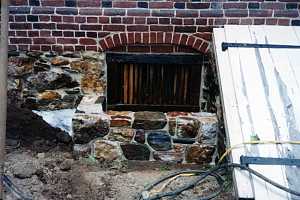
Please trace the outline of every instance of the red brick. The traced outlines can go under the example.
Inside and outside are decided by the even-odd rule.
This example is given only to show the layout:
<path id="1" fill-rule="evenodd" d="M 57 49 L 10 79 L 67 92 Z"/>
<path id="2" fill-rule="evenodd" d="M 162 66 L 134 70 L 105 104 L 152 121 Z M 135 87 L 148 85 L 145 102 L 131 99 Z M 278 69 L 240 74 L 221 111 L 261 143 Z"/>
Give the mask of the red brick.
<path id="1" fill-rule="evenodd" d="M 105 40 L 108 47 L 110 50 L 113 46 L 114 48 L 114 45 L 112 37 L 107 37 Z"/>
<path id="2" fill-rule="evenodd" d="M 121 41 L 119 35 L 120 34 L 117 34 L 113 35 L 114 46 L 117 47 L 115 46 L 120 46 L 121 45 Z"/>
<path id="3" fill-rule="evenodd" d="M 74 38 L 74 32 L 72 31 L 63 31 L 63 37 L 69 37 Z"/>
<path id="4" fill-rule="evenodd" d="M 112 6 L 115 8 L 136 8 L 137 6 L 137 2 L 131 1 L 113 1 L 112 4 L 113 2 Z"/>
<path id="5" fill-rule="evenodd" d="M 254 25 L 264 25 L 265 23 L 265 19 L 261 18 L 255 18 L 254 21 Z"/>
<path id="6" fill-rule="evenodd" d="M 127 36 L 128 42 L 127 40 L 128 44 L 134 44 L 135 42 L 134 38 L 134 34 L 132 31 L 130 34 L 129 32 Z"/>
<path id="7" fill-rule="evenodd" d="M 180 45 L 179 46 L 178 45 L 176 49 L 175 47 L 175 52 L 186 53 L 197 53 L 199 52 L 194 49 L 188 46 L 184 46 Z"/>
<path id="8" fill-rule="evenodd" d="M 98 7 L 102 4 L 100 2 L 102 1 L 98 0 L 77 0 L 77 3 L 78 7 Z"/>
<path id="9" fill-rule="evenodd" d="M 51 31 L 40 31 L 40 37 L 51 37 Z"/>
<path id="10" fill-rule="evenodd" d="M 157 42 L 157 36 L 156 38 L 157 33 L 155 32 L 151 32 L 150 35 L 150 43 L 153 44 Z"/>
<path id="11" fill-rule="evenodd" d="M 39 31 L 28 31 L 28 36 L 31 37 L 39 37 Z"/>
<path id="12" fill-rule="evenodd" d="M 125 9 L 105 9 L 104 11 L 104 15 L 109 16 L 124 16 L 125 14 Z M 128 11 L 129 13 L 129 10 Z"/>
<path id="13" fill-rule="evenodd" d="M 278 25 L 285 26 L 289 26 L 290 24 L 290 19 L 278 19 Z"/>
<path id="14" fill-rule="evenodd" d="M 103 30 L 106 31 L 125 31 L 125 26 L 123 25 L 103 25 Z"/>
<path id="15" fill-rule="evenodd" d="M 195 26 L 175 26 L 175 30 L 173 31 L 177 32 L 188 33 L 192 33 L 196 32 L 197 27 Z"/>
<path id="16" fill-rule="evenodd" d="M 284 3 L 274 2 L 262 2 L 261 4 L 261 8 L 264 9 L 271 9 L 276 10 L 281 9 L 285 9 L 285 5 Z"/>
<path id="17" fill-rule="evenodd" d="M 50 51 L 51 50 L 51 46 L 47 45 L 42 45 L 41 47 L 41 51 Z"/>
<path id="18" fill-rule="evenodd" d="M 208 9 L 210 7 L 210 3 L 187 3 L 187 8 L 190 9 Z"/>
<path id="19" fill-rule="evenodd" d="M 98 36 L 97 32 L 92 32 L 88 31 L 90 32 L 86 32 L 86 36 L 89 37 L 93 38 L 97 38 Z"/>
<path id="20" fill-rule="evenodd" d="M 223 10 L 201 10 L 200 13 L 200 17 L 223 17 Z"/>
<path id="21" fill-rule="evenodd" d="M 120 33 L 120 40 L 121 44 L 127 44 L 127 34 L 125 33 Z"/>
<path id="22" fill-rule="evenodd" d="M 98 50 L 97 46 L 93 45 L 95 46 L 86 46 L 86 51 L 97 51 Z"/>
<path id="23" fill-rule="evenodd" d="M 175 33 L 173 35 L 172 42 L 170 43 L 178 45 L 180 40 L 181 34 Z"/>
<path id="24" fill-rule="evenodd" d="M 142 43 L 142 36 L 140 32 L 135 32 L 134 34 L 134 38 L 135 44 L 138 44 Z"/>
<path id="25" fill-rule="evenodd" d="M 231 18 L 227 19 L 227 24 L 231 24 L 238 25 L 240 24 L 240 19 L 238 18 Z"/>
<path id="26" fill-rule="evenodd" d="M 85 51 L 85 46 L 81 45 L 76 45 L 75 48 L 76 51 Z"/>
<path id="27" fill-rule="evenodd" d="M 24 15 L 15 15 L 15 22 L 26 22 L 26 16 Z"/>
<path id="28" fill-rule="evenodd" d="M 160 44 L 164 43 L 164 33 L 162 32 L 157 32 L 157 43 L 161 43 Z"/>
<path id="29" fill-rule="evenodd" d="M 85 23 L 86 21 L 86 17 L 84 17 L 78 16 L 80 17 L 76 16 L 75 18 L 75 22 L 78 23 Z"/>
<path id="30" fill-rule="evenodd" d="M 10 43 L 13 44 L 31 44 L 32 43 L 31 38 L 25 38 L 27 37 L 23 38 L 22 37 L 18 38 L 10 38 Z"/>
<path id="31" fill-rule="evenodd" d="M 52 6 L 56 7 L 60 6 L 64 6 L 64 1 L 62 0 L 40 0 L 42 6 Z"/>
<path id="32" fill-rule="evenodd" d="M 49 17 L 51 16 L 41 15 L 40 14 L 39 19 L 41 22 L 49 22 L 51 18 Z"/>
<path id="33" fill-rule="evenodd" d="M 149 8 L 161 9 L 162 8 L 173 8 L 173 2 L 171 1 L 161 2 L 157 2 L 153 1 L 155 2 L 150 1 L 149 4 Z"/>
<path id="34" fill-rule="evenodd" d="M 80 9 L 79 12 L 80 15 L 95 15 L 97 16 L 102 15 L 102 9 L 94 8 L 86 8 L 84 9 Z"/>
<path id="35" fill-rule="evenodd" d="M 247 7 L 247 3 L 230 2 L 228 3 L 223 3 L 223 9 L 246 9 Z"/>
<path id="36" fill-rule="evenodd" d="M 98 18 L 96 17 L 87 17 L 87 23 L 98 23 Z"/>
<path id="37" fill-rule="evenodd" d="M 111 17 L 111 20 L 110 20 L 112 24 L 120 24 L 122 19 L 120 18 L 122 17 Z"/>
<path id="38" fill-rule="evenodd" d="M 196 19 L 196 25 L 207 25 L 207 19 L 205 18 L 200 18 Z"/>
<path id="39" fill-rule="evenodd" d="M 150 16 L 150 10 L 144 9 L 130 9 L 128 10 L 127 11 L 127 15 L 130 16 Z"/>
<path id="40" fill-rule="evenodd" d="M 148 44 L 150 40 L 149 41 L 150 33 L 142 33 L 142 43 L 147 44 Z"/>
<path id="41" fill-rule="evenodd" d="M 198 11 L 196 10 L 177 10 L 176 13 L 176 17 L 198 17 L 199 15 Z"/>
<path id="42" fill-rule="evenodd" d="M 167 44 L 171 44 L 173 36 L 173 34 L 169 32 L 167 33 L 165 33 L 165 43 Z"/>
<path id="43" fill-rule="evenodd" d="M 75 23 L 74 22 L 74 17 L 72 16 L 63 16 L 63 22 Z"/>
<path id="44" fill-rule="evenodd" d="M 52 7 L 33 7 L 32 10 L 32 14 L 54 14 L 54 8 Z"/>
<path id="45" fill-rule="evenodd" d="M 227 19 L 220 18 L 216 18 L 215 20 L 214 18 L 214 25 L 221 26 L 225 25 L 227 21 Z"/>
<path id="46" fill-rule="evenodd" d="M 51 16 L 51 21 L 54 22 L 62 22 L 62 16 Z"/>
<path id="47" fill-rule="evenodd" d="M 172 26 L 157 25 L 152 25 L 151 27 L 150 25 L 150 30 L 153 31 L 157 31 L 170 32 L 174 31 L 174 27 Z"/>
<path id="48" fill-rule="evenodd" d="M 102 29 L 102 25 L 93 25 L 81 24 L 80 27 L 81 30 L 90 30 L 101 31 Z"/>
<path id="49" fill-rule="evenodd" d="M 80 38 L 79 40 L 79 44 L 84 45 L 96 45 L 96 40 L 91 38 Z"/>
<path id="50" fill-rule="evenodd" d="M 99 23 L 104 24 L 105 23 L 109 23 L 109 17 L 106 17 L 102 16 L 104 17 L 99 17 L 98 21 L 99 19 Z"/>
<path id="51" fill-rule="evenodd" d="M 63 52 L 63 46 L 59 45 L 52 45 L 51 49 L 52 47 L 52 51 L 59 52 Z"/>
<path id="52" fill-rule="evenodd" d="M 208 32 L 204 32 L 206 33 L 198 33 L 192 34 L 195 36 L 201 38 L 205 40 L 210 41 L 212 40 L 212 33 Z"/>
<path id="53" fill-rule="evenodd" d="M 183 34 L 182 33 L 181 38 L 179 44 L 184 45 L 186 45 L 188 37 L 187 35 Z"/>
<path id="54" fill-rule="evenodd" d="M 55 44 L 55 38 L 33 38 L 33 43 L 36 44 Z"/>
<path id="55" fill-rule="evenodd" d="M 77 24 L 73 24 L 69 23 L 71 24 L 63 23 L 65 24 L 57 24 L 57 29 L 60 30 L 79 30 L 79 25 Z"/>
<path id="56" fill-rule="evenodd" d="M 228 17 L 248 17 L 248 10 L 236 9 L 232 9 L 234 10 L 225 10 L 225 16 Z"/>
<path id="57" fill-rule="evenodd" d="M 135 24 L 146 24 L 146 18 L 142 17 L 136 17 L 135 20 Z"/>
<path id="58" fill-rule="evenodd" d="M 159 18 L 159 24 L 170 24 L 170 18 Z"/>
<path id="59" fill-rule="evenodd" d="M 284 17 L 295 18 L 299 16 L 299 14 L 298 10 L 275 10 L 274 13 L 274 17 Z"/>
<path id="60" fill-rule="evenodd" d="M 152 10 L 152 16 L 159 17 L 174 17 L 174 10 L 162 10 L 158 9 L 156 10 Z"/>
<path id="61" fill-rule="evenodd" d="M 108 47 L 104 39 L 102 40 L 99 41 L 99 42 L 101 50 L 103 50 L 103 51 L 107 49 L 108 49 Z"/>
<path id="62" fill-rule="evenodd" d="M 209 45 L 207 42 L 203 42 L 201 46 L 199 47 L 201 48 L 198 48 L 199 51 L 205 53 L 207 52 L 207 49 Z"/>
<path id="63" fill-rule="evenodd" d="M 194 19 L 190 18 L 186 18 L 188 19 L 183 19 L 184 26 L 185 25 L 194 25 Z"/>
<path id="64" fill-rule="evenodd" d="M 10 23 L 10 29 L 32 29 L 32 24 L 28 23 Z"/>
<path id="65" fill-rule="evenodd" d="M 41 50 L 41 46 L 39 45 L 30 45 L 30 51 L 40 51 Z"/>
<path id="66" fill-rule="evenodd" d="M 259 10 L 258 10 L 253 9 L 249 10 L 249 16 L 252 17 L 272 17 L 273 11 L 271 10 L 263 10 L 259 9 Z"/>
<path id="67" fill-rule="evenodd" d="M 266 25 L 277 25 L 277 23 L 278 19 L 274 18 L 268 18 L 270 19 L 266 19 Z"/>
<path id="68" fill-rule="evenodd" d="M 27 37 L 27 31 L 16 31 L 16 36 L 21 37 Z"/>
<path id="69" fill-rule="evenodd" d="M 111 32 L 98 32 L 98 38 L 100 38 L 108 36 L 110 33 Z"/>
<path id="70" fill-rule="evenodd" d="M 122 23 L 125 24 L 133 24 L 134 18 L 132 17 L 123 17 L 122 19 Z"/>
<path id="71" fill-rule="evenodd" d="M 252 19 L 248 18 L 244 19 L 241 19 L 241 20 L 240 24 L 243 25 L 252 25 L 253 24 Z"/>
<path id="72" fill-rule="evenodd" d="M 52 36 L 57 37 L 63 36 L 62 35 L 62 31 L 52 31 Z"/>
<path id="73" fill-rule="evenodd" d="M 57 43 L 60 44 L 77 44 L 78 43 L 78 39 L 74 38 L 57 38 Z"/>
<path id="74" fill-rule="evenodd" d="M 18 47 L 19 51 L 28 51 L 29 49 L 29 45 L 19 45 Z"/>
<path id="75" fill-rule="evenodd" d="M 24 5 L 28 5 L 28 0 L 10 0 L 10 5 L 17 6 Z"/>
<path id="76" fill-rule="evenodd" d="M 9 31 L 8 34 L 9 37 L 14 36 L 16 35 L 16 31 Z"/>
<path id="77" fill-rule="evenodd" d="M 74 47 L 72 46 L 68 46 L 64 45 L 63 47 L 64 51 L 74 51 Z"/>
<path id="78" fill-rule="evenodd" d="M 195 49 L 199 49 L 200 48 L 203 41 L 200 39 L 196 39 L 196 40 L 193 45 L 194 50 Z"/>
<path id="79" fill-rule="evenodd" d="M 149 31 L 149 26 L 143 25 L 131 25 L 127 26 L 127 31 L 137 31 L 142 32 Z"/>
<path id="80" fill-rule="evenodd" d="M 147 24 L 158 24 L 158 18 L 147 18 Z"/>
<path id="81" fill-rule="evenodd" d="M 183 23 L 183 19 L 181 18 L 172 18 L 171 20 L 171 24 L 180 25 L 184 24 Z"/>
<path id="82" fill-rule="evenodd" d="M 187 42 L 187 46 L 188 46 L 192 47 L 195 41 L 195 37 L 191 36 L 189 36 Z"/>

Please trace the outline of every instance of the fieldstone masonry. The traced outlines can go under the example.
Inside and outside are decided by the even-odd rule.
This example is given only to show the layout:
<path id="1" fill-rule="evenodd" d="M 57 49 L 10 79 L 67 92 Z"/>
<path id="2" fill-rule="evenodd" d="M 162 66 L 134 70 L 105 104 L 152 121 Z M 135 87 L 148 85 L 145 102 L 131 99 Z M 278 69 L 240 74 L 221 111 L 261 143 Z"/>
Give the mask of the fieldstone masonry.
<path id="1" fill-rule="evenodd" d="M 155 112 L 105 111 L 106 93 L 106 65 L 104 53 L 90 52 L 73 53 L 66 52 L 59 55 L 52 52 L 41 53 L 37 52 L 28 52 L 9 58 L 8 77 L 8 93 L 11 100 L 17 100 L 21 107 L 25 107 L 30 109 L 47 111 L 65 109 L 76 109 L 72 121 L 74 149 L 74 153 L 78 156 L 92 155 L 96 158 L 104 161 L 127 160 L 152 160 L 172 162 L 206 163 L 211 163 L 217 142 L 218 122 L 216 115 L 209 113 L 168 112 L 170 113 Z"/>

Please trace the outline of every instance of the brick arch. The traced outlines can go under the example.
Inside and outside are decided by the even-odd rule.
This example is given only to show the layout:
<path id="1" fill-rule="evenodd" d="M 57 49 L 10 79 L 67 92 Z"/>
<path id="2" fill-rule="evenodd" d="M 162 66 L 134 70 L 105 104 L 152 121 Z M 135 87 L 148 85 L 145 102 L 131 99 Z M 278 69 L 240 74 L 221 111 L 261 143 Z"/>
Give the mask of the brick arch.
<path id="1" fill-rule="evenodd" d="M 198 37 L 194 35 L 190 35 L 182 33 L 164 32 L 123 32 L 121 33 L 117 33 L 107 36 L 99 41 L 99 50 L 103 52 L 111 49 L 126 45 L 135 44 L 141 44 L 145 45 L 156 44 L 167 44 L 187 46 L 193 49 L 202 53 L 207 53 L 210 45 L 210 42 L 202 38 Z"/>

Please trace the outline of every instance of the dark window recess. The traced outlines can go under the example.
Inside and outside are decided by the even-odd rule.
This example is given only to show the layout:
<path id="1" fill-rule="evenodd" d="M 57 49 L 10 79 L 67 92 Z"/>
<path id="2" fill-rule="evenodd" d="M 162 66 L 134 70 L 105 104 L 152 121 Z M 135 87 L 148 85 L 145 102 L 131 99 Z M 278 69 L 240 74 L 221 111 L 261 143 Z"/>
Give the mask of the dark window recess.
<path id="1" fill-rule="evenodd" d="M 201 69 L 203 58 L 201 55 L 186 58 L 178 56 L 159 56 L 153 55 L 149 56 L 141 55 L 123 55 L 125 58 L 120 55 L 117 55 L 114 60 L 114 56 L 108 55 L 108 87 L 107 91 L 108 95 L 108 109 L 115 110 L 127 110 L 136 111 L 141 110 L 169 112 L 170 111 L 200 111 L 199 107 L 201 75 Z"/>

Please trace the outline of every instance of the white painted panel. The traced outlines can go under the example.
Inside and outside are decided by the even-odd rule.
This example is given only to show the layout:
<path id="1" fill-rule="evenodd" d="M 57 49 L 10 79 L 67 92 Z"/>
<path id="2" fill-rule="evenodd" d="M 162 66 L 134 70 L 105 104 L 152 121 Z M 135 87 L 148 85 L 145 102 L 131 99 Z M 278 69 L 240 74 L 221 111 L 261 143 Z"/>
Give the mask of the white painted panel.
<path id="1" fill-rule="evenodd" d="M 233 146 L 237 144 L 240 144 L 244 142 L 241 126 L 237 105 L 232 74 L 231 70 L 231 66 L 229 62 L 228 52 L 223 52 L 221 49 L 221 43 L 226 41 L 224 29 L 214 29 L 214 45 L 217 60 L 216 60 L 218 67 L 218 76 L 220 87 L 222 99 L 224 117 L 225 125 L 229 146 Z M 253 194 L 251 181 L 247 172 L 236 169 L 234 173 L 236 189 L 237 196 L 244 198 L 253 198 Z M 241 155 L 245 155 L 245 148 L 240 148 L 231 153 L 231 159 L 233 163 L 238 163 Z M 229 132 L 230 133 L 232 137 L 229 136 Z"/>

